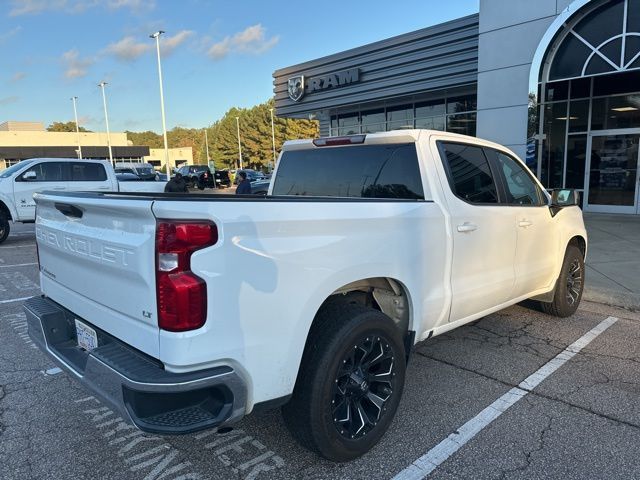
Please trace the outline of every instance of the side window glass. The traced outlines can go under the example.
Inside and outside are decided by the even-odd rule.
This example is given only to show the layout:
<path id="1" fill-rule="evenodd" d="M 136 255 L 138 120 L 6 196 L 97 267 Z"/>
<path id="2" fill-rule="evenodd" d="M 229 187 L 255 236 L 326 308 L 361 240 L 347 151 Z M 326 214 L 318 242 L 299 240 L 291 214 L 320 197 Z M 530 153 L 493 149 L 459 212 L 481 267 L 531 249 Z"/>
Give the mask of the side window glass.
<path id="1" fill-rule="evenodd" d="M 479 204 L 498 204 L 498 198 L 496 186 L 488 161 L 480 147 L 463 144 L 451 143 L 441 143 L 441 149 L 443 153 L 443 160 L 448 177 L 450 186 L 455 195 L 468 202 Z"/>
<path id="2" fill-rule="evenodd" d="M 519 163 L 509 156 L 499 151 L 495 151 L 499 167 L 503 174 L 505 179 L 506 199 L 506 203 L 517 205 L 542 205 L 539 189 L 531 177 Z"/>
<path id="3" fill-rule="evenodd" d="M 64 165 L 62 163 L 54 162 L 46 162 L 35 165 L 25 172 L 34 172 L 37 176 L 29 181 L 33 182 L 49 182 L 64 181 L 63 174 L 63 169 Z"/>
<path id="4" fill-rule="evenodd" d="M 104 166 L 98 163 L 88 162 L 75 162 L 71 164 L 71 181 L 105 181 L 107 178 Z"/>

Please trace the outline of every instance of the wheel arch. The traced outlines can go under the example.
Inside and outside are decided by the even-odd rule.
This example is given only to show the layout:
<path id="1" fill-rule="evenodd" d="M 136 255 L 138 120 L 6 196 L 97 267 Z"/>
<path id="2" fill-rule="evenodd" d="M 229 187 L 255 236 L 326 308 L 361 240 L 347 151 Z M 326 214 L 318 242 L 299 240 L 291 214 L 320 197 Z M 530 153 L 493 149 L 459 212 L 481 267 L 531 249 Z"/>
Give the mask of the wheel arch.
<path id="1" fill-rule="evenodd" d="M 565 254 L 568 246 L 576 246 L 581 252 L 583 256 L 583 259 L 586 259 L 587 249 L 587 243 L 585 238 L 581 235 L 575 235 L 570 238 L 565 249 Z"/>
<path id="2" fill-rule="evenodd" d="M 2 213 L 6 215 L 9 221 L 10 220 L 14 222 L 15 218 L 7 204 L 0 198 L 0 213 Z"/>

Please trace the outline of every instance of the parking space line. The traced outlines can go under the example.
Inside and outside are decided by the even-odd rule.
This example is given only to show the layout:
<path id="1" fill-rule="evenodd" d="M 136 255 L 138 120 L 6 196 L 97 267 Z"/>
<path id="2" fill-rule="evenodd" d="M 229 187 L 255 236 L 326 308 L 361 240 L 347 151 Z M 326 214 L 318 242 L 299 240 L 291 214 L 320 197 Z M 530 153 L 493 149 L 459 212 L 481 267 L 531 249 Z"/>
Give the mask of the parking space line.
<path id="1" fill-rule="evenodd" d="M 0 268 L 21 267 L 26 266 L 34 266 L 39 264 L 37 262 L 33 262 L 31 263 L 14 264 L 4 265 L 0 265 Z"/>
<path id="2" fill-rule="evenodd" d="M 513 388 L 451 434 L 445 439 L 395 476 L 392 480 L 416 480 L 425 478 L 439 466 L 496 419 L 509 408 L 527 395 L 545 379 L 572 358 L 597 337 L 619 320 L 615 317 L 608 317 L 527 378 L 517 386 Z"/>
<path id="3" fill-rule="evenodd" d="M 0 246 L 0 249 L 7 249 L 18 248 L 35 247 L 36 244 L 34 243 L 30 244 L 20 245 L 12 245 L 4 246 Z"/>
<path id="4" fill-rule="evenodd" d="M 0 300 L 0 304 L 3 304 L 15 302 L 27 300 L 33 296 L 27 296 L 29 297 L 24 297 L 16 298 L 5 300 Z"/>

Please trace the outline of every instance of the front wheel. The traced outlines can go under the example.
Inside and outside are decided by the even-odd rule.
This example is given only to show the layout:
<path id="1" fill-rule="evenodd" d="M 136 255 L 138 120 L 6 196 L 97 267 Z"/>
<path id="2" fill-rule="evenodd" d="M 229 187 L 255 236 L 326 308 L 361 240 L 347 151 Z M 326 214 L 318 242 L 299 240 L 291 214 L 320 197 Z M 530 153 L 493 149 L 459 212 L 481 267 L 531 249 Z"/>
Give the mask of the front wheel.
<path id="1" fill-rule="evenodd" d="M 395 414 L 403 391 L 406 365 L 404 348 L 400 332 L 392 320 L 379 311 L 359 305 L 342 303 L 334 303 L 322 308 L 310 332 L 292 399 L 283 409 L 284 421 L 294 437 L 304 446 L 330 460 L 340 462 L 351 460 L 367 452 L 377 443 L 387 430 Z"/>
<path id="2" fill-rule="evenodd" d="M 568 245 L 559 277 L 556 283 L 556 288 L 553 301 L 551 303 L 541 302 L 542 309 L 547 314 L 563 318 L 573 315 L 577 309 L 581 300 L 584 287 L 585 271 L 584 257 L 580 249 L 573 245 Z"/>
<path id="3" fill-rule="evenodd" d="M 10 231 L 10 226 L 8 218 L 5 213 L 0 213 L 0 243 L 2 243 L 6 240 L 9 235 Z"/>

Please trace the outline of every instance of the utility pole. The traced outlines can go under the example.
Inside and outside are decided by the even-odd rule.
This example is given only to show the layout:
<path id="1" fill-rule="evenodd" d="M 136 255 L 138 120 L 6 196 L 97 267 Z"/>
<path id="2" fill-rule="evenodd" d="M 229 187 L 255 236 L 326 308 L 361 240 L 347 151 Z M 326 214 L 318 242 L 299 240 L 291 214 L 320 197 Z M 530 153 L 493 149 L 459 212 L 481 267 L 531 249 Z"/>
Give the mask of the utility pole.
<path id="1" fill-rule="evenodd" d="M 274 119 L 273 112 L 274 108 L 270 108 L 271 119 L 272 135 L 273 156 L 273 162 L 272 166 L 269 170 L 269 174 L 271 172 L 275 166 L 276 162 L 276 153 L 275 140 Z"/>
<path id="2" fill-rule="evenodd" d="M 107 110 L 105 90 L 105 86 L 108 82 L 103 81 L 97 85 L 101 87 L 102 93 L 104 110 L 106 127 L 107 133 L 107 139 L 109 155 L 110 162 L 115 169 L 115 163 L 113 158 L 112 147 L 110 137 L 110 132 L 108 116 Z"/>
<path id="3" fill-rule="evenodd" d="M 76 102 L 78 97 L 74 95 L 71 99 L 73 103 L 74 115 L 75 120 L 77 137 L 78 147 L 78 158 L 81 159 L 83 158 L 82 154 L 81 143 L 79 127 L 78 120 Z"/>
<path id="4" fill-rule="evenodd" d="M 150 35 L 150 38 L 155 38 L 156 42 L 157 52 L 158 74 L 159 76 L 160 96 L 161 110 L 164 146 L 164 152 L 166 167 L 167 179 L 171 178 L 169 161 L 168 146 L 166 126 L 165 112 L 163 90 L 161 63 L 159 37 L 166 32 L 160 30 Z"/>

